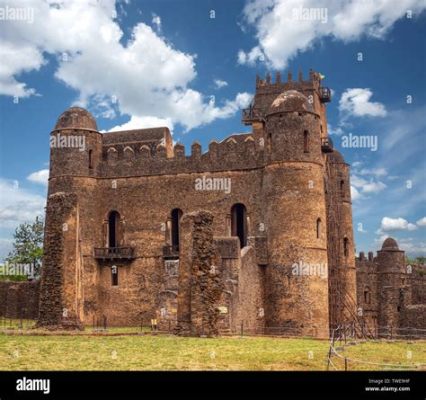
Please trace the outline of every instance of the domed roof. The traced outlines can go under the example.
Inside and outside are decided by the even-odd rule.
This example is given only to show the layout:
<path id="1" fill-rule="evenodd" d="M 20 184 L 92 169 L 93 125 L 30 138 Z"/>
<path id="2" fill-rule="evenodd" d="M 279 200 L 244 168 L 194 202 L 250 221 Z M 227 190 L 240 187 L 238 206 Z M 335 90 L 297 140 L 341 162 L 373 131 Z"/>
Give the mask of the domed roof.
<path id="1" fill-rule="evenodd" d="M 399 250 L 398 244 L 397 244 L 396 240 L 390 237 L 389 237 L 383 242 L 382 247 L 381 251 L 382 250 Z"/>
<path id="2" fill-rule="evenodd" d="M 95 118 L 86 110 L 80 107 L 71 107 L 60 115 L 55 126 L 54 130 L 63 129 L 84 129 L 93 130 L 97 131 L 97 126 Z"/>
<path id="3" fill-rule="evenodd" d="M 327 156 L 329 159 L 331 163 L 339 164 L 342 163 L 344 164 L 345 162 L 343 157 L 340 152 L 334 149 L 333 152 L 327 154 Z"/>
<path id="4" fill-rule="evenodd" d="M 272 103 L 269 109 L 267 114 L 270 114 L 282 112 L 314 112 L 312 104 L 308 100 L 306 96 L 300 92 L 295 90 L 287 90 L 278 95 Z"/>

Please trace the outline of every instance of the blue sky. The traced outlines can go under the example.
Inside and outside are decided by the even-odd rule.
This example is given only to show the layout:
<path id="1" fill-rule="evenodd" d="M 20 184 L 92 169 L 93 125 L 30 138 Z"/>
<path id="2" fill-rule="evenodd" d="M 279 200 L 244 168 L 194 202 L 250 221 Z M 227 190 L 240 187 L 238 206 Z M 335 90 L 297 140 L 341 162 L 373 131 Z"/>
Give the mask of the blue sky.
<path id="1" fill-rule="evenodd" d="M 96 117 L 100 130 L 168 125 L 172 130 L 175 140 L 183 143 L 188 151 L 193 140 L 199 140 L 205 150 L 212 139 L 222 139 L 232 133 L 249 130 L 240 121 L 240 108 L 247 106 L 254 92 L 255 75 L 280 70 L 285 75 L 287 70 L 308 72 L 311 67 L 327 76 L 323 84 L 333 89 L 333 100 L 328 106 L 329 129 L 335 145 L 352 166 L 352 191 L 356 251 L 376 250 L 386 236 L 393 236 L 410 255 L 426 255 L 425 121 L 426 109 L 426 2 L 417 0 L 369 2 L 362 0 L 326 2 L 321 1 L 271 0 L 238 1 L 173 1 L 169 0 L 143 1 L 85 0 L 75 1 L 0 1 L 0 172 L 0 259 L 8 253 L 14 229 L 19 223 L 33 219 L 44 207 L 49 156 L 49 134 L 61 112 L 75 104 L 87 107 Z M 349 134 L 355 137 L 365 136 L 377 141 L 377 148 L 341 148 Z M 14 19 L 11 9 L 20 7 L 27 12 L 21 20 Z"/>

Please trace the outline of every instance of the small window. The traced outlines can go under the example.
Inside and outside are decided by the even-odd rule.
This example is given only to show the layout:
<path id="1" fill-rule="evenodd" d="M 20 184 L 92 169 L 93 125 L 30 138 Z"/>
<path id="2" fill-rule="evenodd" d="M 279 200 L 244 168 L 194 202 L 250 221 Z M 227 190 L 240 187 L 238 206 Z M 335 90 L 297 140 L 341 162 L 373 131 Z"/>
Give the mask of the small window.
<path id="1" fill-rule="evenodd" d="M 247 244 L 248 229 L 247 228 L 247 213 L 246 208 L 242 203 L 238 203 L 233 205 L 231 209 L 231 235 L 239 238 L 241 248 L 245 247 Z"/>
<path id="2" fill-rule="evenodd" d="M 304 152 L 307 153 L 309 152 L 309 134 L 307 130 L 305 130 L 304 133 Z"/>
<path id="3" fill-rule="evenodd" d="M 364 291 L 364 303 L 366 304 L 370 304 L 371 302 L 371 297 L 369 288 L 366 288 Z"/>
<path id="4" fill-rule="evenodd" d="M 346 238 L 345 237 L 343 241 L 344 251 L 344 256 L 347 257 L 348 257 L 349 253 L 349 240 Z"/>
<path id="5" fill-rule="evenodd" d="M 340 189 L 341 195 L 343 198 L 344 194 L 344 189 L 345 185 L 344 180 L 341 180 L 340 183 Z"/>
<path id="6" fill-rule="evenodd" d="M 89 150 L 88 154 L 89 162 L 89 169 L 93 169 L 92 153 L 92 150 Z"/>
<path id="7" fill-rule="evenodd" d="M 175 251 L 179 251 L 179 246 L 180 242 L 179 231 L 180 220 L 182 216 L 183 212 L 179 209 L 177 208 L 172 210 L 171 215 L 171 243 L 172 247 Z"/>
<path id="8" fill-rule="evenodd" d="M 316 222 L 316 235 L 317 239 L 319 239 L 321 235 L 321 220 L 319 217 Z"/>
<path id="9" fill-rule="evenodd" d="M 118 286 L 118 270 L 117 266 L 113 265 L 111 268 L 112 286 Z"/>

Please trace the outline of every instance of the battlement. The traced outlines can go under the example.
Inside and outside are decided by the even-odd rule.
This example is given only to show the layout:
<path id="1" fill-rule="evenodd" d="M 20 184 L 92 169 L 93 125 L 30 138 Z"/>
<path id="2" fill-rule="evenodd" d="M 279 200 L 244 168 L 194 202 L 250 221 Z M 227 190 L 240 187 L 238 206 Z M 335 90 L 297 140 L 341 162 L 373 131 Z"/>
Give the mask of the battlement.
<path id="1" fill-rule="evenodd" d="M 168 149 L 162 140 L 142 140 L 135 141 L 119 140 L 109 140 L 103 145 L 100 175 L 106 177 L 110 176 L 147 175 L 193 172 L 248 169 L 263 165 L 263 145 L 261 141 L 256 142 L 252 134 L 234 134 L 219 142 L 211 141 L 207 151 L 203 153 L 201 144 L 196 141 L 191 145 L 191 153 L 187 156 L 184 144 L 178 143 Z M 131 139 L 135 137 L 123 135 Z"/>
<path id="2" fill-rule="evenodd" d="M 287 75 L 287 81 L 283 81 L 281 73 L 280 71 L 275 72 L 275 80 L 273 83 L 272 78 L 270 73 L 266 74 L 265 78 L 261 79 L 259 75 L 256 76 L 256 90 L 261 89 L 271 89 L 269 90 L 279 89 L 281 90 L 290 84 L 296 85 L 300 87 L 304 86 L 309 87 L 313 87 L 318 88 L 321 80 L 321 74 L 310 69 L 307 81 L 303 77 L 303 72 L 299 69 L 297 80 L 293 80 L 293 74 L 290 70 Z"/>
<path id="3" fill-rule="evenodd" d="M 249 108 L 242 110 L 242 122 L 246 125 L 250 125 L 254 122 L 259 121 L 263 121 L 267 110 L 276 97 L 286 91 L 293 90 L 301 93 L 310 99 L 316 112 L 320 115 L 323 108 L 323 104 L 331 101 L 331 92 L 329 88 L 321 86 L 321 82 L 324 77 L 319 73 L 312 70 L 309 71 L 308 79 L 304 79 L 302 71 L 298 71 L 298 77 L 294 81 L 292 72 L 288 72 L 286 81 L 283 80 L 280 72 L 275 72 L 275 80 L 273 81 L 270 73 L 267 74 L 264 79 L 260 78 L 258 74 L 256 77 L 256 92 L 252 103 Z"/>

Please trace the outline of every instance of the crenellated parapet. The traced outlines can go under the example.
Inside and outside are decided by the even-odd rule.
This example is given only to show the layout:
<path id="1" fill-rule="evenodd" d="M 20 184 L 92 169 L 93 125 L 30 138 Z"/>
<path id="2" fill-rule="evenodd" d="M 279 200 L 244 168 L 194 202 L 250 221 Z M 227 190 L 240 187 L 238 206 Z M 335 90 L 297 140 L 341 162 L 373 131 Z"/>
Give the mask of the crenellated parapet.
<path id="1" fill-rule="evenodd" d="M 191 153 L 187 155 L 184 144 L 176 143 L 169 151 L 163 141 L 146 141 L 142 140 L 130 142 L 118 142 L 112 143 L 108 141 L 104 143 L 103 148 L 100 172 L 100 176 L 106 177 L 111 176 L 150 175 L 199 172 L 206 171 L 239 170 L 260 167 L 264 165 L 264 147 L 262 141 L 254 138 L 253 134 L 234 134 L 219 142 L 214 140 L 210 143 L 207 151 L 203 153 L 201 145 L 195 141 L 191 146 Z M 140 139 L 143 139 L 143 132 L 140 132 Z"/>

